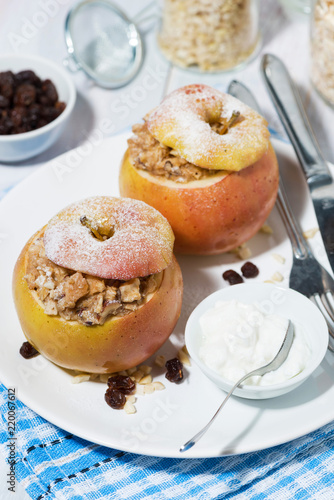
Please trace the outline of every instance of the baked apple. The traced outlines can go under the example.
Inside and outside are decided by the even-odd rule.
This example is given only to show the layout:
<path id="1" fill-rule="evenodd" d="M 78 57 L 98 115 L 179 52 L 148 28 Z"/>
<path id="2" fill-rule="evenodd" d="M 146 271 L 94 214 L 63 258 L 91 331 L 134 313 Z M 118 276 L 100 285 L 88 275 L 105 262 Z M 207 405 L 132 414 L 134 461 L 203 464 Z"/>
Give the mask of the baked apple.
<path id="1" fill-rule="evenodd" d="M 30 343 L 49 360 L 62 367 L 92 373 L 109 373 L 127 369 L 141 363 L 159 349 L 172 332 L 180 314 L 182 298 L 182 278 L 180 269 L 173 253 L 174 236 L 167 220 L 153 208 L 141 202 L 126 199 L 105 197 L 94 197 L 69 206 L 52 219 L 47 225 L 31 237 L 21 252 L 14 269 L 13 282 L 14 301 L 23 332 Z"/>
<path id="2" fill-rule="evenodd" d="M 134 135 L 128 141 L 129 145 L 122 162 L 119 181 L 121 195 L 143 201 L 154 207 L 169 220 L 175 235 L 175 251 L 180 253 L 197 254 L 216 254 L 228 251 L 249 240 L 263 225 L 274 205 L 277 194 L 279 179 L 278 165 L 275 153 L 270 143 L 266 121 L 257 113 L 236 99 L 204 85 L 189 85 L 173 92 L 163 100 L 161 104 L 146 116 L 143 124 L 133 126 Z"/>

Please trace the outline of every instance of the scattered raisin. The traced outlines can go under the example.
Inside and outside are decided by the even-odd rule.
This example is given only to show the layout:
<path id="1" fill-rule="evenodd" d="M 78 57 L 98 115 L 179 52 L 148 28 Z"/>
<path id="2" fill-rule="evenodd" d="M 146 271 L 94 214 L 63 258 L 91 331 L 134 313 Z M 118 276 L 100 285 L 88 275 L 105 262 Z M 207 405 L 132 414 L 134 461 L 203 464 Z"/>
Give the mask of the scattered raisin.
<path id="1" fill-rule="evenodd" d="M 39 354 L 39 352 L 27 341 L 22 344 L 22 345 L 19 352 L 25 359 L 29 359 Z"/>
<path id="2" fill-rule="evenodd" d="M 165 365 L 166 369 L 167 367 L 167 372 L 165 376 L 170 382 L 178 382 L 182 380 L 183 378 L 183 365 L 178 358 L 174 358 L 172 359 L 167 361 Z"/>
<path id="3" fill-rule="evenodd" d="M 246 262 L 241 268 L 242 273 L 245 278 L 252 278 L 256 277 L 259 273 L 259 268 L 258 270 L 257 266 L 250 262 Z"/>
<path id="4" fill-rule="evenodd" d="M 116 390 L 123 393 L 124 394 L 128 395 L 133 393 L 135 389 L 136 384 L 135 383 L 129 376 L 117 375 L 113 375 L 115 376 L 111 376 L 108 380 L 108 387 L 111 389 Z"/>
<path id="5" fill-rule="evenodd" d="M 237 271 L 231 270 L 227 270 L 222 275 L 224 280 L 228 281 L 230 285 L 234 285 L 236 284 L 243 283 L 244 281 L 241 275 L 236 272 Z"/>
<path id="6" fill-rule="evenodd" d="M 126 395 L 121 392 L 117 390 L 110 388 L 108 388 L 105 394 L 105 400 L 109 406 L 110 406 L 114 409 L 122 409 L 124 406 L 126 402 Z"/>

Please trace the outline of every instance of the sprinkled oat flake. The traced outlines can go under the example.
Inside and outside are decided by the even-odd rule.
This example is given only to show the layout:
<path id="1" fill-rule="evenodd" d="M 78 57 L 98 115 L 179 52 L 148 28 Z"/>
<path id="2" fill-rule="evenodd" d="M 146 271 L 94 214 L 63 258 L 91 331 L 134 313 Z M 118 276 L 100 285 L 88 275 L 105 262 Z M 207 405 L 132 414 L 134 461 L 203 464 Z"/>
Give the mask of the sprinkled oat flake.
<path id="1" fill-rule="evenodd" d="M 279 272 L 277 271 L 272 275 L 271 280 L 275 282 L 282 282 L 284 279 L 283 275 Z"/>
<path id="2" fill-rule="evenodd" d="M 128 400 L 127 400 L 124 406 L 124 409 L 125 413 L 129 414 L 133 414 L 136 413 L 136 409 L 134 405 Z"/>
<path id="3" fill-rule="evenodd" d="M 303 232 L 303 235 L 305 239 L 312 239 L 319 230 L 319 228 L 312 228 Z"/>
<path id="4" fill-rule="evenodd" d="M 272 256 L 275 260 L 281 264 L 284 264 L 286 260 L 283 256 L 279 254 L 273 253 Z"/>
<path id="5" fill-rule="evenodd" d="M 179 350 L 177 356 L 179 360 L 180 360 L 183 365 L 191 366 L 191 363 L 188 355 L 185 351 L 183 347 L 182 349 Z"/>
<path id="6" fill-rule="evenodd" d="M 158 356 L 157 356 L 154 362 L 158 367 L 163 367 L 165 364 L 166 360 L 165 356 L 161 355 L 160 355 Z"/>
<path id="7" fill-rule="evenodd" d="M 91 375 L 90 374 L 86 374 L 82 373 L 83 374 L 78 374 L 73 377 L 72 379 L 72 383 L 75 384 L 81 383 L 87 381 L 89 381 L 91 379 Z"/>
<path id="8" fill-rule="evenodd" d="M 250 248 L 246 246 L 245 242 L 244 244 L 243 244 L 239 246 L 234 249 L 231 250 L 227 253 L 231 253 L 237 255 L 237 257 L 241 260 L 246 260 L 250 258 L 252 254 Z"/>
<path id="9" fill-rule="evenodd" d="M 261 232 L 265 234 L 271 235 L 273 234 L 273 230 L 269 224 L 265 224 L 260 228 L 260 232 Z"/>

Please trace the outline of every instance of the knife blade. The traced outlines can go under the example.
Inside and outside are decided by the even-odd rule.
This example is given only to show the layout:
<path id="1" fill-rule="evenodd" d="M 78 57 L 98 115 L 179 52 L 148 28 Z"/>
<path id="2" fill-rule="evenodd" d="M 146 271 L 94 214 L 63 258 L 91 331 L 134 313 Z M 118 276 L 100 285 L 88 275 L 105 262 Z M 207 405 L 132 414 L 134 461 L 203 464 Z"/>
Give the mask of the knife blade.
<path id="1" fill-rule="evenodd" d="M 253 94 L 245 85 L 240 82 L 236 80 L 232 80 L 229 85 L 227 90 L 228 94 L 229 94 L 238 99 L 262 115 L 262 113 L 258 103 Z"/>
<path id="2" fill-rule="evenodd" d="M 331 268 L 334 272 L 334 181 L 313 132 L 300 98 L 298 91 L 282 61 L 274 55 L 267 54 L 262 57 L 261 70 L 269 94 L 296 153 L 307 181 L 320 231 Z"/>

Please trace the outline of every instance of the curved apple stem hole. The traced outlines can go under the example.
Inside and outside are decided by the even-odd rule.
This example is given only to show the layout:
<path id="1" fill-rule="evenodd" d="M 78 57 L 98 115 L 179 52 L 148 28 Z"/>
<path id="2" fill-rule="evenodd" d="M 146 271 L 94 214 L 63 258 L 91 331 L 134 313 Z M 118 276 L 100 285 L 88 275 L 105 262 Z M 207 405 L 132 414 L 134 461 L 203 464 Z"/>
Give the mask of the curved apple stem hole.
<path id="1" fill-rule="evenodd" d="M 218 134 L 221 135 L 228 133 L 229 129 L 238 122 L 242 120 L 242 118 L 239 111 L 233 111 L 231 116 L 228 120 L 226 119 L 222 119 L 222 122 L 215 122 L 210 124 L 212 129 Z"/>
<path id="2" fill-rule="evenodd" d="M 114 228 L 112 227 L 107 230 L 93 223 L 93 221 L 89 220 L 87 216 L 83 214 L 80 218 L 80 222 L 81 224 L 89 229 L 94 237 L 100 241 L 104 241 L 110 238 L 114 235 Z"/>

